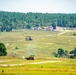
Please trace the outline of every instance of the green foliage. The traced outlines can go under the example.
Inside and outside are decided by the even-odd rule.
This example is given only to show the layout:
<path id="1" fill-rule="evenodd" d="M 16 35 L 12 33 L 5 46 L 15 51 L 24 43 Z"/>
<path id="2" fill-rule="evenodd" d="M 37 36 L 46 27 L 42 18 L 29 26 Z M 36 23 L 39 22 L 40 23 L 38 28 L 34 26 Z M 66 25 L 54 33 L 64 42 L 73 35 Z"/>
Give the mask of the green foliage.
<path id="1" fill-rule="evenodd" d="M 76 46 L 74 49 L 74 57 L 76 57 Z"/>
<path id="2" fill-rule="evenodd" d="M 56 24 L 54 22 L 52 25 L 53 29 L 56 29 Z"/>
<path id="3" fill-rule="evenodd" d="M 0 43 L 0 56 L 6 56 L 7 54 L 5 45 L 2 43 Z"/>
<path id="4" fill-rule="evenodd" d="M 73 49 L 71 52 L 70 50 L 70 54 L 74 54 L 74 53 Z"/>
<path id="5" fill-rule="evenodd" d="M 74 33 L 73 36 L 76 36 L 76 33 Z"/>
<path id="6" fill-rule="evenodd" d="M 53 52 L 53 55 L 56 57 L 67 57 L 68 55 L 68 51 L 61 48 L 58 48 L 58 52 L 57 53 Z"/>
<path id="7" fill-rule="evenodd" d="M 63 48 L 59 48 L 57 53 L 53 52 L 53 55 L 56 57 L 62 57 L 66 56 L 67 58 L 68 54 L 68 51 L 66 50 L 61 49 Z M 71 53 L 70 58 L 75 58 L 76 56 L 76 48 L 75 46 L 74 50 L 70 51 L 70 55 Z"/>
<path id="8" fill-rule="evenodd" d="M 70 54 L 74 54 L 74 57 L 76 57 L 76 48 L 75 46 L 74 50 L 70 51 Z"/>
<path id="9" fill-rule="evenodd" d="M 44 13 L 46 14 L 38 13 L 22 13 L 8 12 L 0 11 L 0 31 L 4 32 L 2 31 L 6 30 L 8 33 L 8 31 L 12 31 L 12 29 L 22 29 L 27 28 L 27 25 L 31 25 L 29 26 L 34 27 L 42 26 L 40 27 L 48 26 L 52 25 L 55 30 L 56 28 L 56 24 L 58 26 L 65 27 L 69 27 L 73 28 L 76 27 L 76 14 L 63 14 L 57 13 L 59 14 L 54 14 Z"/>
<path id="10" fill-rule="evenodd" d="M 75 58 L 74 55 L 70 55 L 70 58 L 74 59 Z"/>
<path id="11" fill-rule="evenodd" d="M 61 48 L 59 48 L 58 51 L 58 55 L 62 56 L 64 54 L 64 50 Z"/>
<path id="12" fill-rule="evenodd" d="M 26 25 L 26 29 L 30 29 L 32 27 L 30 25 Z"/>
<path id="13" fill-rule="evenodd" d="M 64 55 L 67 56 L 68 56 L 68 52 L 69 51 L 65 50 Z"/>

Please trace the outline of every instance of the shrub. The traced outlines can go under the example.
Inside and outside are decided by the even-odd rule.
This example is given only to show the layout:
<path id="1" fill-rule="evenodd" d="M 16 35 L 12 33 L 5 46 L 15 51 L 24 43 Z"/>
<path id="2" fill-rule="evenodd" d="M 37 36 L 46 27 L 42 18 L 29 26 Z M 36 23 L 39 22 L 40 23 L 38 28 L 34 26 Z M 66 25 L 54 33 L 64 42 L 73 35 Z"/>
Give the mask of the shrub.
<path id="1" fill-rule="evenodd" d="M 7 54 L 5 45 L 2 43 L 0 43 L 0 56 L 6 56 Z"/>
<path id="2" fill-rule="evenodd" d="M 70 58 L 74 59 L 74 55 L 71 55 Z"/>

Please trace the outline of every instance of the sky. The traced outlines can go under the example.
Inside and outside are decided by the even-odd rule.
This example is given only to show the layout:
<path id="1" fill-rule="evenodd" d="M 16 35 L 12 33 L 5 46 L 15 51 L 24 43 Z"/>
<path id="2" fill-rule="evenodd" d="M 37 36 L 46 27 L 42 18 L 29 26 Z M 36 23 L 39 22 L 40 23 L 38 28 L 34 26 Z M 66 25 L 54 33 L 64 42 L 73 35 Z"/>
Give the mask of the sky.
<path id="1" fill-rule="evenodd" d="M 4 11 L 15 12 L 23 12 L 24 13 L 33 12 L 37 13 L 35 12 L 44 13 L 76 13 L 76 0 L 0 0 L 0 11 Z"/>

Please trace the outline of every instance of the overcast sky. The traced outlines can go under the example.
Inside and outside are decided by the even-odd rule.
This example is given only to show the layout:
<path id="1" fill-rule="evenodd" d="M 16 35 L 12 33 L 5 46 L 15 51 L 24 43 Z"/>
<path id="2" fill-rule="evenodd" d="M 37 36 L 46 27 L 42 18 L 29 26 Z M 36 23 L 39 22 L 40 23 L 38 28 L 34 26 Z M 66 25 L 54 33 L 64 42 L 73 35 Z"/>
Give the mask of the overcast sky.
<path id="1" fill-rule="evenodd" d="M 19 12 L 24 12 L 25 13 L 30 12 L 34 12 L 47 13 L 45 12 L 50 13 L 76 13 L 76 0 L 0 0 L 0 11 L 6 11 Z"/>

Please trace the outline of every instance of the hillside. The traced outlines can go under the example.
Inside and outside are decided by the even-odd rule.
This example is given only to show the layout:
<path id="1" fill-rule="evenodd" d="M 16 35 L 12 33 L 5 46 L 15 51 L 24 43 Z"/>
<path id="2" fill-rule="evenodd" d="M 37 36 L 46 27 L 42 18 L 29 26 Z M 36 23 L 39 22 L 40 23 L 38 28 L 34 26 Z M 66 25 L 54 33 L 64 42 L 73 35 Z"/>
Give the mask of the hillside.
<path id="1" fill-rule="evenodd" d="M 12 29 L 23 29 L 28 28 L 29 29 L 33 27 L 40 27 L 38 26 L 43 27 L 52 25 L 55 29 L 56 24 L 58 26 L 64 27 L 68 27 L 75 28 L 76 26 L 76 14 L 67 14 L 53 13 L 52 14 L 48 13 L 30 13 L 32 12 L 28 13 L 24 13 L 14 12 L 10 12 L 0 11 L 0 31 L 4 32 L 2 31 L 6 30 L 8 33 L 8 31 L 12 31 Z"/>
<path id="2" fill-rule="evenodd" d="M 52 53 L 55 52 L 57 52 L 58 48 L 63 48 L 64 50 L 68 50 L 69 53 L 76 45 L 76 35 L 74 35 L 74 33 L 76 34 L 76 30 L 71 31 L 73 30 L 60 31 L 56 32 L 58 31 L 46 31 L 38 30 L 40 31 L 36 30 L 15 30 L 17 31 L 7 32 L 0 32 L 0 42 L 4 43 L 7 49 L 8 56 L 0 56 L 0 75 L 76 75 L 76 59 L 64 58 L 55 58 Z M 35 55 L 36 60 L 30 60 L 22 59 L 23 55 L 25 57 L 27 57 L 31 55 Z M 27 35 L 28 36 L 31 36 L 33 40 L 30 41 L 26 40 Z M 14 57 L 11 57 L 12 56 Z"/>
<path id="3" fill-rule="evenodd" d="M 8 55 L 12 55 L 14 53 L 20 56 L 24 56 L 23 55 L 25 56 L 34 55 L 39 57 L 44 56 L 44 57 L 48 56 L 52 57 L 53 56 L 52 54 L 53 52 L 57 52 L 58 48 L 63 48 L 64 50 L 68 50 L 69 53 L 76 45 L 76 43 L 75 39 L 76 41 L 76 36 L 73 36 L 74 33 L 76 33 L 76 31 L 70 31 L 72 30 L 68 31 L 53 32 L 48 31 L 44 31 L 30 30 L 26 30 L 24 31 L 20 31 L 6 32 L 2 32 L 0 33 L 1 37 L 0 38 L 0 42 L 4 43 L 5 44 L 7 49 Z M 26 38 L 27 36 L 31 36 L 33 40 L 31 41 L 27 41 Z"/>

